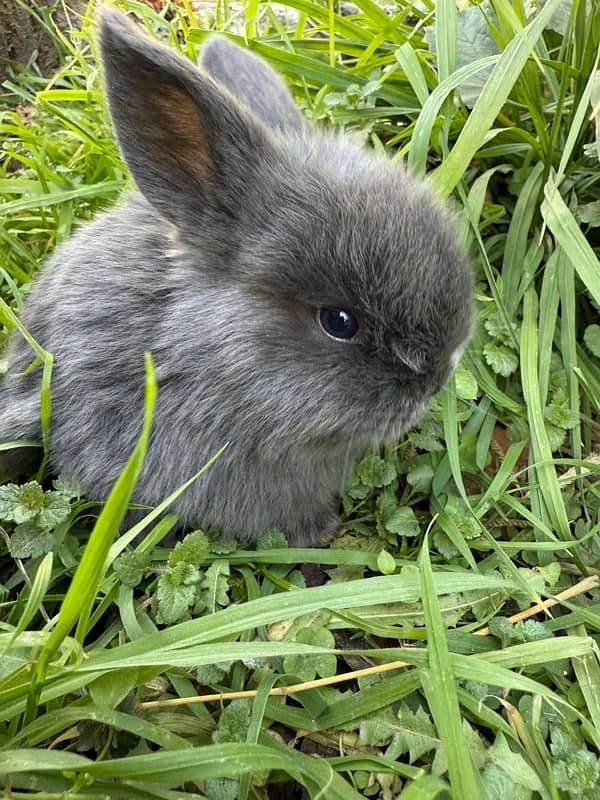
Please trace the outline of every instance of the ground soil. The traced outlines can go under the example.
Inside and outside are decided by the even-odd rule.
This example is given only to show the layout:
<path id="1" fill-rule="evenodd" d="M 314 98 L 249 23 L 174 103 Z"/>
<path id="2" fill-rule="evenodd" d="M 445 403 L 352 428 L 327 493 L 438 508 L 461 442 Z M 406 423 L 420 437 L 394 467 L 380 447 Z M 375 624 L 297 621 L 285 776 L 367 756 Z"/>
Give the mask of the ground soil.
<path id="1" fill-rule="evenodd" d="M 78 16 L 86 7 L 86 0 L 67 0 L 63 3 L 55 0 L 0 0 L 0 82 L 9 76 L 9 61 L 35 66 L 42 75 L 51 75 L 58 66 L 58 57 L 51 38 L 32 12 L 43 7 L 57 8 L 54 18 L 59 28 L 65 32 L 78 25 Z"/>

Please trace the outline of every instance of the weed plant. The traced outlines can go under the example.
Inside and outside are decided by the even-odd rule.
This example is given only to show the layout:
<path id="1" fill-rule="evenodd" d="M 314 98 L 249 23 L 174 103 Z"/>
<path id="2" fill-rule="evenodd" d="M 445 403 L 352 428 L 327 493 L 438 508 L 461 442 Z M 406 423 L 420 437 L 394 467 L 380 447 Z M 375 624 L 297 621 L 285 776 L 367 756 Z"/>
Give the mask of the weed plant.
<path id="1" fill-rule="evenodd" d="M 265 536 L 251 553 L 195 530 L 171 551 L 160 544 L 176 522 L 163 508 L 115 539 L 143 458 L 155 392 L 151 359 L 147 368 L 146 425 L 138 446 L 103 511 L 60 477 L 37 473 L 0 487 L 0 772 L 7 798 L 265 799 L 270 798 L 516 800 L 593 800 L 600 797 L 600 537 L 599 449 L 600 365 L 600 180 L 600 7 L 592 0 L 488 0 L 473 7 L 450 0 L 380 3 L 356 0 L 351 8 L 314 0 L 203 4 L 121 1 L 117 4 L 193 60 L 208 31 L 217 28 L 266 58 L 288 81 L 306 115 L 324 125 L 343 126 L 429 180 L 452 205 L 476 270 L 478 323 L 472 344 L 449 387 L 436 398 L 424 423 L 401 441 L 364 457 L 343 500 L 343 529 L 328 549 L 288 549 L 277 531 Z M 62 67 L 50 80 L 18 64 L 2 87 L 0 173 L 0 280 L 2 336 L 14 327 L 32 279 L 49 252 L 95 212 L 114 203 L 129 181 L 108 126 L 94 53 L 92 11 L 88 8 L 80 30 L 64 35 L 54 26 L 52 6 L 38 10 L 60 53 Z"/>

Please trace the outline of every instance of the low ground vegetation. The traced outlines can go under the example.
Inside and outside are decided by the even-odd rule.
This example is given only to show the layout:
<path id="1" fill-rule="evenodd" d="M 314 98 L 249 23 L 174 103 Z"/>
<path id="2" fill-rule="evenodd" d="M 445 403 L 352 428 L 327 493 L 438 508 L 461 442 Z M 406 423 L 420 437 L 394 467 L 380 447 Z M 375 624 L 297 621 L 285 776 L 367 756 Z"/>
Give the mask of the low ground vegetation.
<path id="1" fill-rule="evenodd" d="M 313 0 L 200 4 L 119 0 L 151 29 L 194 60 L 209 29 L 220 29 L 244 42 L 285 75 L 307 117 L 351 130 L 419 175 L 429 173 L 438 193 L 452 204 L 476 271 L 477 330 L 451 385 L 435 399 L 427 419 L 403 440 L 364 457 L 343 500 L 343 526 L 329 549 L 290 549 L 276 530 L 249 552 L 200 530 L 191 532 L 171 551 L 161 544 L 176 522 L 170 515 L 153 515 L 113 542 L 114 525 L 123 512 L 144 451 L 144 437 L 103 512 L 62 478 L 38 472 L 0 486 L 0 770 L 7 798 L 255 798 L 436 798 L 508 800 L 592 800 L 600 795 L 600 492 L 600 322 L 600 163 L 600 7 L 584 0 L 489 0 L 472 7 L 449 0 L 380 4 L 367 0 L 344 5 Z M 0 336 L 12 331 L 36 269 L 73 229 L 116 200 L 129 183 L 109 128 L 94 54 L 92 9 L 70 36 L 54 27 L 52 6 L 38 12 L 53 36 L 62 66 L 51 78 L 15 64 L 2 88 L 0 171 Z M 150 419 L 154 385 L 149 364 L 147 410 Z M 190 703 L 199 695 L 218 695 L 212 700 Z"/>

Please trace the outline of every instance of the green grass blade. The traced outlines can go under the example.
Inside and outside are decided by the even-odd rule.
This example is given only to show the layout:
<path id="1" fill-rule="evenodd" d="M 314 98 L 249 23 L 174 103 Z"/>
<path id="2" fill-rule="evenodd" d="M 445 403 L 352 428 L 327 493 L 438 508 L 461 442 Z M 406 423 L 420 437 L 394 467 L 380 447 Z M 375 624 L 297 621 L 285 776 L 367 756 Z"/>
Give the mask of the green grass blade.
<path id="1" fill-rule="evenodd" d="M 567 256 L 571 260 L 576 271 L 587 289 L 596 302 L 600 306 L 600 262 L 594 252 L 560 194 L 553 181 L 549 180 L 546 184 L 544 190 L 545 199 L 542 205 L 541 210 L 548 227 Z"/>
<path id="2" fill-rule="evenodd" d="M 532 468 L 537 476 L 538 489 L 531 489 L 540 494 L 540 502 L 547 510 L 549 517 L 559 537 L 566 541 L 572 538 L 568 520 L 555 469 L 552 465 L 552 452 L 545 429 L 538 374 L 538 300 L 534 289 L 530 288 L 525 294 L 521 340 L 521 370 L 523 387 L 531 433 L 533 459 L 537 464 Z"/>
<path id="3" fill-rule="evenodd" d="M 450 659 L 446 638 L 446 632 L 437 601 L 428 549 L 428 536 L 425 537 L 420 556 L 420 566 L 421 592 L 428 634 L 428 667 L 421 671 L 421 684 L 443 745 L 448 764 L 448 772 L 453 795 L 460 798 L 485 798 L 486 794 L 474 766 L 465 738 L 456 691 L 455 678 Z"/>
<path id="4" fill-rule="evenodd" d="M 36 667 L 36 684 L 43 683 L 50 660 L 79 617 L 82 607 L 82 598 L 93 597 L 104 570 L 107 555 L 112 541 L 125 514 L 136 483 L 141 471 L 150 434 L 157 388 L 151 357 L 146 355 L 146 387 L 144 420 L 141 436 L 128 462 L 112 490 L 91 534 L 83 556 L 63 601 L 57 622 L 39 657 Z"/>
<path id="5" fill-rule="evenodd" d="M 514 320 L 519 300 L 518 288 L 523 278 L 523 266 L 530 239 L 530 230 L 538 208 L 538 198 L 540 193 L 543 177 L 543 164 L 540 162 L 531 170 L 520 191 L 506 238 L 502 268 L 503 297 L 510 321 Z"/>
<path id="6" fill-rule="evenodd" d="M 456 71 L 457 5 L 455 0 L 439 0 L 436 4 L 436 24 L 435 31 L 438 74 L 440 84 Z"/>
<path id="7" fill-rule="evenodd" d="M 486 135 L 503 107 L 522 71 L 536 43 L 562 0 L 548 0 L 541 10 L 523 32 L 522 36 L 515 36 L 504 50 L 485 85 L 462 130 L 456 143 L 442 165 L 434 173 L 432 177 L 440 196 L 447 197 L 457 185 L 472 158 L 481 146 Z"/>
<path id="8" fill-rule="evenodd" d="M 500 57 L 496 55 L 480 59 L 457 70 L 440 84 L 432 91 L 418 116 L 410 143 L 408 166 L 413 174 L 420 176 L 425 174 L 430 141 L 433 128 L 442 106 L 451 93 L 462 83 L 488 67 L 496 64 Z"/>
<path id="9" fill-rule="evenodd" d="M 4 647 L 0 647 L 0 660 L 5 652 L 11 648 L 15 641 L 26 629 L 38 611 L 43 602 L 45 596 L 51 581 L 53 564 L 53 553 L 48 553 L 41 561 L 36 571 L 35 575 L 27 600 L 16 627 L 10 638 Z"/>
<path id="10" fill-rule="evenodd" d="M 189 781 L 196 781 L 225 776 L 232 777 L 263 769 L 279 769 L 296 778 L 307 787 L 314 798 L 322 790 L 321 798 L 326 797 L 330 800 L 361 800 L 359 796 L 347 782 L 337 775 L 325 759 L 316 759 L 298 752 L 291 752 L 282 746 L 273 745 L 227 743 L 173 751 L 94 762 L 87 758 L 63 751 L 16 750 L 0 752 L 0 775 L 13 775 L 20 772 L 40 772 L 64 770 L 76 770 L 90 775 L 117 778 L 151 784 L 158 783 L 168 788 L 176 788 Z"/>

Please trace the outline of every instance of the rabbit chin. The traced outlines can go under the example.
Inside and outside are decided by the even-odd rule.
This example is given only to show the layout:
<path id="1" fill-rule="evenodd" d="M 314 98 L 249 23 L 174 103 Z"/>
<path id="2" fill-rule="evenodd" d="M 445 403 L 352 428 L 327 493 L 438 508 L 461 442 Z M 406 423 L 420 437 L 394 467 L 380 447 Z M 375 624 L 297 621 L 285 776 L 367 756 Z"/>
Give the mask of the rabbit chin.
<path id="1" fill-rule="evenodd" d="M 400 438 L 417 425 L 427 411 L 430 400 L 429 398 L 418 403 L 409 411 L 405 409 L 401 410 L 391 408 L 387 413 L 364 415 L 352 428 L 348 426 L 322 433 L 319 437 L 304 440 L 299 446 L 307 452 L 316 454 L 324 452 L 326 448 L 343 456 L 344 460 L 350 463 L 350 467 L 368 451 L 387 445 L 397 444 Z"/>

